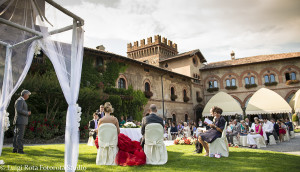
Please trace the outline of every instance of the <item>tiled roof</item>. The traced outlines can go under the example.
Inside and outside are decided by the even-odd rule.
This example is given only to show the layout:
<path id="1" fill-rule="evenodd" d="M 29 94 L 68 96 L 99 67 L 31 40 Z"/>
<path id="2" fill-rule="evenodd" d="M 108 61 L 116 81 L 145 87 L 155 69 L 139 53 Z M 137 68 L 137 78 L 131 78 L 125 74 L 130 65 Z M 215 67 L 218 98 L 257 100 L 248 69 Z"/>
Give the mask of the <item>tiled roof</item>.
<path id="1" fill-rule="evenodd" d="M 179 54 L 175 56 L 168 57 L 165 59 L 159 61 L 159 62 L 163 62 L 171 60 L 176 59 L 183 57 L 189 56 L 192 55 L 199 53 L 199 57 L 202 63 L 206 62 L 206 60 L 202 54 L 199 49 L 194 50 L 183 53 Z"/>
<path id="2" fill-rule="evenodd" d="M 201 70 L 212 69 L 216 68 L 229 67 L 235 66 L 248 64 L 255 63 L 260 63 L 265 62 L 278 60 L 285 59 L 296 58 L 300 58 L 300 52 L 294 52 L 292 53 L 273 54 L 271 55 L 261 55 L 249 57 L 242 58 L 231 60 L 216 62 L 207 64 L 207 65 L 200 69 Z"/>

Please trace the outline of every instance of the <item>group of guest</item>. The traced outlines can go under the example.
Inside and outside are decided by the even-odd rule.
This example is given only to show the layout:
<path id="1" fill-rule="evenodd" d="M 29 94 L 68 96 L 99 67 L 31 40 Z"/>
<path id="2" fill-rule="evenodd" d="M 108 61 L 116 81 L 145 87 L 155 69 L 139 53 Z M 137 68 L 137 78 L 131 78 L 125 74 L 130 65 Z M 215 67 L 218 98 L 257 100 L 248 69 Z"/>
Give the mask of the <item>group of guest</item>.
<path id="1" fill-rule="evenodd" d="M 189 137 L 194 136 L 196 134 L 197 126 L 196 128 L 196 123 L 192 121 L 188 122 L 183 122 L 183 121 L 176 123 L 175 121 L 171 122 L 170 119 L 167 124 L 166 122 L 164 126 L 165 134 L 165 138 L 169 137 L 168 136 L 168 131 L 170 128 L 170 133 L 173 141 L 177 136 Z"/>

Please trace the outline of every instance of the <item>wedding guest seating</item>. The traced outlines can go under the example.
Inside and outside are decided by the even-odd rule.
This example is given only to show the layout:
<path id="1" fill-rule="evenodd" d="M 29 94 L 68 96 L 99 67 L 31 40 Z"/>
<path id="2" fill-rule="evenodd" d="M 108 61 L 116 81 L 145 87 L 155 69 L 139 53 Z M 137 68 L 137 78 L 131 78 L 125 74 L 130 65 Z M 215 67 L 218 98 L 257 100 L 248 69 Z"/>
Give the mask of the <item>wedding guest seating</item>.
<path id="1" fill-rule="evenodd" d="M 265 139 L 262 135 L 261 137 L 259 137 L 255 139 L 257 147 L 257 148 L 266 147 L 266 144 Z"/>
<path id="2" fill-rule="evenodd" d="M 97 153 L 96 164 L 99 165 L 116 165 L 115 160 L 116 155 L 118 152 L 118 148 L 117 146 L 118 142 L 118 138 L 117 129 L 115 125 L 110 123 L 103 123 L 105 124 L 101 124 L 98 130 L 98 140 L 99 148 Z"/>
<path id="3" fill-rule="evenodd" d="M 245 146 L 249 146 L 247 143 L 247 136 L 240 136 L 240 145 Z"/>
<path id="4" fill-rule="evenodd" d="M 276 141 L 273 135 L 270 135 L 269 138 L 269 144 L 272 145 L 276 145 Z"/>
<path id="5" fill-rule="evenodd" d="M 223 130 L 221 138 L 217 138 L 216 140 L 209 144 L 209 154 L 215 154 L 217 153 L 222 155 L 220 156 L 227 157 L 229 156 L 229 150 L 227 138 L 226 135 L 227 123 L 226 121 L 225 126 Z"/>
<path id="6" fill-rule="evenodd" d="M 162 165 L 166 163 L 168 159 L 168 155 L 167 152 L 166 147 L 163 141 L 164 139 L 163 137 L 164 131 L 161 125 L 162 124 L 154 123 L 150 123 L 152 124 L 148 124 L 145 128 L 145 140 L 144 151 L 146 155 L 146 164 L 158 165 Z"/>
<path id="7" fill-rule="evenodd" d="M 95 139 L 94 141 L 93 136 L 90 136 L 88 140 L 88 141 L 87 145 L 90 146 L 95 146 Z"/>
<path id="8" fill-rule="evenodd" d="M 284 129 L 286 130 L 286 134 L 284 136 L 284 141 L 290 141 L 290 137 L 288 129 Z"/>
<path id="9" fill-rule="evenodd" d="M 294 131 L 290 131 L 290 138 L 295 138 L 295 134 Z"/>
<path id="10" fill-rule="evenodd" d="M 169 131 L 171 131 L 171 127 L 169 127 L 168 130 L 168 140 L 172 140 L 171 132 Z"/>

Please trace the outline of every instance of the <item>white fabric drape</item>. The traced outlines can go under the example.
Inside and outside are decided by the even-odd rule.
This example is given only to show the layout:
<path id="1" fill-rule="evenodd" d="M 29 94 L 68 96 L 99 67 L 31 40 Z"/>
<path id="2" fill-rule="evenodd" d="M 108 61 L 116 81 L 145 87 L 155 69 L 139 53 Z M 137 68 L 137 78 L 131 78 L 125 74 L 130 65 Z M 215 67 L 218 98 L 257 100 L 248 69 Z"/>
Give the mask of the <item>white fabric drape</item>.
<path id="1" fill-rule="evenodd" d="M 8 106 L 11 98 L 25 78 L 30 67 L 36 46 L 41 47 L 43 51 L 48 57 L 52 63 L 56 73 L 65 98 L 68 104 L 68 108 L 66 120 L 65 145 L 65 171 L 75 171 L 77 165 L 79 144 L 79 131 L 80 113 L 77 112 L 78 109 L 76 104 L 79 93 L 83 54 L 83 38 L 84 32 L 82 27 L 78 27 L 76 21 L 73 22 L 72 43 L 63 43 L 59 41 L 66 37 L 57 40 L 57 36 L 49 35 L 48 30 L 56 30 L 62 27 L 58 25 L 49 26 L 45 21 L 46 12 L 40 9 L 44 9 L 45 1 L 40 0 L 35 3 L 31 0 L 14 1 L 0 0 L 0 18 L 10 21 L 22 26 L 33 30 L 42 34 L 43 38 L 33 42 L 30 41 L 9 49 L 10 46 L 34 37 L 35 35 L 13 27 L 0 23 L 0 109 L 0 156 L 2 150 L 4 130 L 3 129 L 4 113 Z M 50 10 L 51 6 L 47 6 L 46 10 Z M 5 47 L 7 43 L 8 48 Z"/>

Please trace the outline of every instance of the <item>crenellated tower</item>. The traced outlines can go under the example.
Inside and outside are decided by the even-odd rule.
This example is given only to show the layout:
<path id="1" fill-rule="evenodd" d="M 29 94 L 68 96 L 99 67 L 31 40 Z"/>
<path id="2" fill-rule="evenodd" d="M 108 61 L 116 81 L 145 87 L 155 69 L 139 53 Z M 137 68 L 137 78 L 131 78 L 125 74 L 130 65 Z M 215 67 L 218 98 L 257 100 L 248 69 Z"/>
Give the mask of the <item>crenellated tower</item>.
<path id="1" fill-rule="evenodd" d="M 135 41 L 132 46 L 132 43 L 128 43 L 127 46 L 127 56 L 130 58 L 138 60 L 147 63 L 157 66 L 159 66 L 159 60 L 163 60 L 168 57 L 174 56 L 178 54 L 177 48 L 177 44 L 176 44 L 164 37 L 162 39 L 160 35 L 156 35 L 154 36 L 154 40 L 153 42 L 152 37 L 147 38 L 147 44 L 145 43 L 145 39 L 140 40 L 140 42 L 136 41 Z"/>

